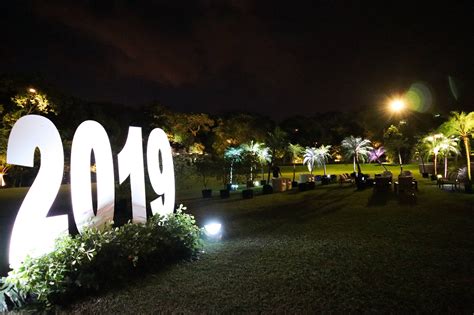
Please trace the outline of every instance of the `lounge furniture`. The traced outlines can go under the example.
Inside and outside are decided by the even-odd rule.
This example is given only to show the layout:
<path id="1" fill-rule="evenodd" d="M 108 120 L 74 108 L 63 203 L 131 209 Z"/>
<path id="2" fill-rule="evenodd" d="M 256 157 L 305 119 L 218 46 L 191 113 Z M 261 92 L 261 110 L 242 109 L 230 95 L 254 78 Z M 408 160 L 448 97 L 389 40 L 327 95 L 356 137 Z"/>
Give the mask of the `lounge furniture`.
<path id="1" fill-rule="evenodd" d="M 374 191 L 379 192 L 386 192 L 391 190 L 392 182 L 392 177 L 386 176 L 376 176 L 374 180 Z"/>
<path id="2" fill-rule="evenodd" d="M 299 182 L 302 183 L 310 182 L 314 181 L 314 175 L 310 174 L 300 174 L 300 178 Z"/>
<path id="3" fill-rule="evenodd" d="M 393 178 L 393 176 L 392 172 L 388 171 L 384 171 L 381 175 L 383 177 L 389 177 L 390 179 L 391 182 Z"/>
<path id="4" fill-rule="evenodd" d="M 415 179 L 411 176 L 398 176 L 398 181 L 394 183 L 394 189 L 397 194 L 403 193 L 406 194 L 414 195 L 416 190 L 417 190 L 417 183 Z"/>
<path id="5" fill-rule="evenodd" d="M 287 190 L 287 179 L 285 178 L 274 178 L 270 181 L 272 181 L 272 185 L 274 193 L 275 192 L 282 192 Z"/>
<path id="6" fill-rule="evenodd" d="M 446 178 L 442 177 L 437 179 L 437 184 L 439 188 L 443 188 L 445 184 L 446 185 L 451 185 L 451 189 L 454 190 L 458 190 L 460 187 L 460 182 L 458 176 L 458 172 L 449 172 L 447 177 Z"/>
<path id="7" fill-rule="evenodd" d="M 350 183 L 352 185 L 354 183 L 354 179 L 348 174 L 346 173 L 342 173 L 344 174 L 339 175 L 339 183 L 341 186 L 346 183 Z"/>

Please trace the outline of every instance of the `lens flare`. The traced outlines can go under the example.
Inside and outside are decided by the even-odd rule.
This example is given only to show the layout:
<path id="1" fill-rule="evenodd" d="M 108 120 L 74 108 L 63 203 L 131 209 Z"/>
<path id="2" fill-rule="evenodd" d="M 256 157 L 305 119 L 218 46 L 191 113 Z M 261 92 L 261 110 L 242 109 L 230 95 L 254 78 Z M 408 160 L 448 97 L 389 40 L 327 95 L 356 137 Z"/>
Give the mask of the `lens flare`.
<path id="1" fill-rule="evenodd" d="M 424 113 L 430 110 L 432 105 L 433 99 L 431 91 L 428 86 L 421 82 L 417 82 L 412 84 L 410 88 L 404 97 L 407 101 L 408 106 L 413 110 Z"/>

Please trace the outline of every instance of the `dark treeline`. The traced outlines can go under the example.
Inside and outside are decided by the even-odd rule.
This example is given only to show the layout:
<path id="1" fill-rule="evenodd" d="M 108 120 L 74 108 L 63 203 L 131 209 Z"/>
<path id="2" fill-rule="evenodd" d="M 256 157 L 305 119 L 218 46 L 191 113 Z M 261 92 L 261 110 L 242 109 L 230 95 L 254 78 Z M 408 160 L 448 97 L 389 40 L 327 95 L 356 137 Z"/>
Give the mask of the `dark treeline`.
<path id="1" fill-rule="evenodd" d="M 133 107 L 119 104 L 91 102 L 67 95 L 49 85 L 39 78 L 24 78 L 4 75 L 0 77 L 0 110 L 3 118 L 20 109 L 13 99 L 19 95 L 26 95 L 28 99 L 28 90 L 34 88 L 37 94 L 45 96 L 49 101 L 49 106 L 55 110 L 48 112 L 35 111 L 31 112 L 46 116 L 54 122 L 61 134 L 67 159 L 74 133 L 79 124 L 86 120 L 95 120 L 102 124 L 108 133 L 114 153 L 119 152 L 126 140 L 129 126 L 138 126 L 143 128 L 143 136 L 145 140 L 150 130 L 157 127 L 162 128 L 168 135 L 175 152 L 206 154 L 218 157 L 222 157 L 225 150 L 231 146 L 237 146 L 252 141 L 264 143 L 270 142 L 277 129 L 284 134 L 286 142 L 306 146 L 332 145 L 335 150 L 345 137 L 352 135 L 369 139 L 374 143 L 383 143 L 384 133 L 390 125 L 397 125 L 402 132 L 405 140 L 409 146 L 417 142 L 417 138 L 436 128 L 443 122 L 446 115 L 434 115 L 430 113 L 411 112 L 403 117 L 390 116 L 384 109 L 384 103 L 377 110 L 370 106 L 351 112 L 329 111 L 312 116 L 298 115 L 297 104 L 288 110 L 288 118 L 277 122 L 266 116 L 254 113 L 232 112 L 217 114 L 195 112 L 191 113 L 178 112 L 158 102 L 152 102 Z M 4 163 L 6 144 L 10 126 L 2 119 L 2 141 L 1 153 Z M 290 163 L 287 155 L 281 154 L 274 157 L 282 163 Z M 408 149 L 404 154 L 407 158 L 410 153 Z"/>

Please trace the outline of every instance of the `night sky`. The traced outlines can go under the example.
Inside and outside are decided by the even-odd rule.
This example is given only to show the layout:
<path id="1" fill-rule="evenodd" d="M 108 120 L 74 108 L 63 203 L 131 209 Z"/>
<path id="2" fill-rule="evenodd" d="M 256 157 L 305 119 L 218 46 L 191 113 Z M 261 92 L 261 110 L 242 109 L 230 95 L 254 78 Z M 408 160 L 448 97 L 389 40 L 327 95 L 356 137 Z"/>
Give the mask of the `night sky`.
<path id="1" fill-rule="evenodd" d="M 387 96 L 404 93 L 413 83 L 420 82 L 430 89 L 433 97 L 431 110 L 456 108 L 474 110 L 474 1 L 444 1 L 440 3 L 413 1 L 243 1 L 234 0 L 198 1 L 102 1 L 3 1 L 0 5 L 0 73 L 38 74 L 63 92 L 86 100 L 112 102 L 135 106 L 156 101 L 178 111 L 206 112 L 217 113 L 236 110 L 264 113 L 278 119 L 297 114 L 311 115 L 331 110 L 356 110 L 363 106 L 381 106 Z M 450 75 L 459 94 L 457 100 L 453 97 L 448 80 Z"/>

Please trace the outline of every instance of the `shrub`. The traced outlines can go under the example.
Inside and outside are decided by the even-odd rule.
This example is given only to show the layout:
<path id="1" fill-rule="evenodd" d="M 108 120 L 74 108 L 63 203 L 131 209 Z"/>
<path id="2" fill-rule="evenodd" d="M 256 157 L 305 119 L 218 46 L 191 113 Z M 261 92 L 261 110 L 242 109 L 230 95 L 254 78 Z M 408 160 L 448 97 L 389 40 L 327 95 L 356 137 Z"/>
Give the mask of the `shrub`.
<path id="1" fill-rule="evenodd" d="M 111 224 L 100 229 L 94 228 L 86 228 L 80 235 L 72 236 L 64 236 L 56 241 L 54 251 L 37 258 L 27 257 L 19 267 L 9 273 L 8 277 L 2 279 L 3 285 L 0 289 L 0 311 L 6 310 L 8 306 L 21 306 L 27 303 L 33 303 L 38 308 L 49 308 L 55 304 L 63 304 L 78 296 L 106 288 L 129 277 L 133 273 L 145 271 L 173 261 L 195 258 L 201 248 L 200 229 L 196 226 L 193 216 L 183 213 L 182 205 L 175 213 L 165 217 L 154 215 L 144 224 L 134 224 L 128 223 L 120 227 L 113 228 Z"/>

